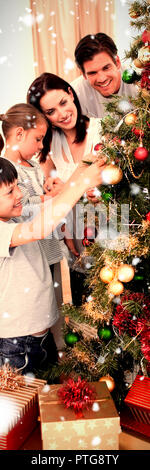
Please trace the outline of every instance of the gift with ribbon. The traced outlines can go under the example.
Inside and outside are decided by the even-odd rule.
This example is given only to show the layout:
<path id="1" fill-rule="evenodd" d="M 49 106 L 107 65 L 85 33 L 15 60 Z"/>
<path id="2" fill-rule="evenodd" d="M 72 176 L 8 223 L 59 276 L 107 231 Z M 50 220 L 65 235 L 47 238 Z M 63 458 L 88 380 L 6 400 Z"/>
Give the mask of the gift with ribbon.
<path id="1" fill-rule="evenodd" d="M 98 382 L 90 383 L 78 378 L 76 383 L 72 378 L 63 384 L 46 386 L 39 394 L 39 401 L 41 428 L 42 447 L 45 451 L 54 449 L 59 450 L 76 450 L 80 449 L 85 450 L 94 450 L 98 449 L 113 450 L 118 450 L 118 446 L 120 427 L 120 419 L 115 407 L 113 400 L 106 384 Z"/>

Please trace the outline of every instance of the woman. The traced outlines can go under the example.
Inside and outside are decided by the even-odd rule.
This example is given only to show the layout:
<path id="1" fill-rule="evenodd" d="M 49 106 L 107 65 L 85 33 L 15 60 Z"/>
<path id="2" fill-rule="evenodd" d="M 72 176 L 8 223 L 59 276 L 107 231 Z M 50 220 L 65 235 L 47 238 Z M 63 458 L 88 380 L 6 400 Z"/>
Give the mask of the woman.
<path id="1" fill-rule="evenodd" d="M 90 119 L 82 114 L 80 104 L 76 94 L 72 87 L 63 79 L 51 73 L 44 73 L 33 81 L 29 89 L 27 95 L 27 101 L 32 104 L 44 114 L 49 124 L 47 132 L 43 142 L 43 148 L 41 152 L 40 162 L 47 178 L 51 174 L 52 170 L 57 170 L 57 178 L 53 178 L 49 183 L 52 196 L 57 194 L 62 189 L 62 184 L 66 182 L 75 170 L 81 160 L 85 158 L 93 151 L 95 146 L 100 140 L 100 134 L 101 128 L 99 119 L 95 118 Z M 77 253 L 82 251 L 83 247 L 81 240 L 75 241 Z M 93 199 L 93 190 L 88 190 L 88 197 L 92 198 L 93 202 L 96 202 L 95 196 Z M 78 299 L 79 297 L 79 289 L 78 291 Z M 80 299 L 77 303 L 81 303 Z"/>

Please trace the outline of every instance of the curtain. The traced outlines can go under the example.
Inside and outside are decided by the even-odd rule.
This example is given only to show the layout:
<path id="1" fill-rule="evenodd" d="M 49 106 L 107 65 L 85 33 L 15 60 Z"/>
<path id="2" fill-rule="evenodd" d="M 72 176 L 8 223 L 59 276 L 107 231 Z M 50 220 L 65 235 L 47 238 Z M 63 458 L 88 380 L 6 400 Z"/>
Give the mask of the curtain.
<path id="1" fill-rule="evenodd" d="M 94 34 L 98 32 L 104 32 L 110 36 L 115 40 L 114 21 L 115 0 L 64 0 L 30 0 L 30 12 L 32 16 L 32 27 L 33 41 L 35 76 L 39 76 L 42 72 L 50 72 L 58 75 L 70 82 L 81 74 L 75 63 L 74 56 L 74 51 L 77 44 L 81 38 L 88 34 Z"/>

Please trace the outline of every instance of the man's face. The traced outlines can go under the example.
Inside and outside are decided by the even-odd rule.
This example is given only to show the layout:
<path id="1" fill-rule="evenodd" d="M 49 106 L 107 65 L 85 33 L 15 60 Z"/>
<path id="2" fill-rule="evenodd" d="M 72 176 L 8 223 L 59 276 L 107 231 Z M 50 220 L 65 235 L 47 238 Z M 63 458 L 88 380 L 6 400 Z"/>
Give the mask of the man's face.
<path id="1" fill-rule="evenodd" d="M 121 76 L 120 69 L 121 65 L 120 60 L 118 56 L 116 58 L 116 63 L 114 63 L 111 57 L 106 52 L 102 52 L 95 55 L 92 60 L 87 61 L 83 63 L 84 71 L 84 78 L 87 79 L 91 86 L 93 88 L 99 92 L 99 93 L 105 97 L 107 97 L 115 93 L 117 93 L 120 87 L 121 80 Z"/>

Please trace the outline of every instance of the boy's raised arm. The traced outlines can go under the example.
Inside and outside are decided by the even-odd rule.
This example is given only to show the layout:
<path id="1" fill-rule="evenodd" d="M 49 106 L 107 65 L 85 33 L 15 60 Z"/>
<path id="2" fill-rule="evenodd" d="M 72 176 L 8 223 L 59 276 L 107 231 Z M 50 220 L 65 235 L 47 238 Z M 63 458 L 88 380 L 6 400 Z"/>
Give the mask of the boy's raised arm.
<path id="1" fill-rule="evenodd" d="M 50 234 L 57 226 L 68 213 L 77 202 L 86 190 L 93 186 L 101 184 L 102 180 L 101 175 L 106 159 L 104 158 L 89 166 L 81 164 L 73 174 L 71 178 L 65 183 L 63 188 L 60 194 L 53 198 L 49 199 L 39 206 L 39 213 L 34 217 L 32 221 L 17 224 L 13 232 L 11 242 L 12 247 L 21 245 L 44 238 Z"/>

